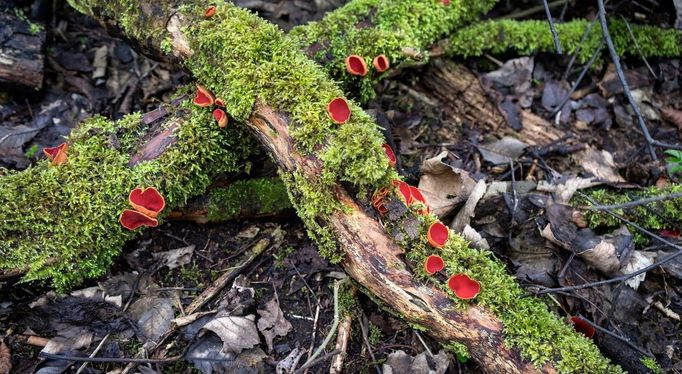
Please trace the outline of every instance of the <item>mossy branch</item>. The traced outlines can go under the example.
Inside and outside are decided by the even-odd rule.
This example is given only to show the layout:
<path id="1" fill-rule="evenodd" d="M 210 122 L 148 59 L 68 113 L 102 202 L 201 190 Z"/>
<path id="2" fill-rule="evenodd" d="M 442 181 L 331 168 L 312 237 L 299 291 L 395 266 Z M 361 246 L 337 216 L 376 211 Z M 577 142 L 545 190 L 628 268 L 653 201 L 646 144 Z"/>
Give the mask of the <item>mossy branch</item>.
<path id="1" fill-rule="evenodd" d="M 523 56 L 539 52 L 555 52 L 554 42 L 546 21 L 534 20 L 519 21 L 513 20 L 500 20 L 480 22 L 458 30 L 444 43 L 446 54 L 465 57 L 480 56 L 486 53 L 500 54 L 515 51 Z M 602 38 L 601 27 L 597 22 L 592 26 L 589 20 L 576 20 L 556 25 L 557 33 L 565 54 L 572 54 L 578 51 L 577 60 L 583 63 L 588 61 L 596 49 L 600 47 Z M 662 29 L 658 27 L 641 25 L 631 25 L 632 32 L 644 57 L 677 57 L 682 55 L 682 32 L 674 29 Z M 619 55 L 629 54 L 638 55 L 637 49 L 633 47 L 634 43 L 624 21 L 612 20 L 609 24 L 609 30 Z M 591 26 L 588 36 L 583 40 L 584 32 Z"/>
<path id="2" fill-rule="evenodd" d="M 152 50 L 159 50 L 162 40 L 171 40 L 164 44 L 200 82 L 226 101 L 230 116 L 244 121 L 256 138 L 267 147 L 278 164 L 291 199 L 313 238 L 328 255 L 334 254 L 353 278 L 414 324 L 427 327 L 431 335 L 443 342 L 461 341 L 484 369 L 493 372 L 618 372 L 590 341 L 572 331 L 571 327 L 552 314 L 541 300 L 520 297 L 523 293 L 503 265 L 484 252 L 469 248 L 466 242 L 455 234 L 442 250 L 449 273 L 464 272 L 479 280 L 485 289 L 473 303 L 457 300 L 438 282 L 434 285 L 421 274 L 414 275 L 401 256 L 408 249 L 408 259 L 417 263 L 434 250 L 427 246 L 424 232 L 435 216 L 418 217 L 414 211 L 400 217 L 416 224 L 418 234 L 397 244 L 380 224 L 341 187 L 342 182 L 353 185 L 362 197 L 396 177 L 380 147 L 383 141 L 372 120 L 354 105 L 351 119 L 341 127 L 330 122 L 325 113 L 327 102 L 343 93 L 317 66 L 297 50 L 300 45 L 284 36 L 279 30 L 248 12 L 229 5 L 218 5 L 218 13 L 209 20 L 203 19 L 202 5 L 182 5 L 160 2 L 148 7 L 122 1 L 77 1 L 80 9 L 109 21 L 126 21 L 124 27 L 139 41 L 145 40 Z M 120 241 L 131 236 L 116 226 L 115 216 L 126 203 L 127 191 L 140 184 L 158 187 L 173 205 L 207 184 L 212 172 L 230 167 L 214 165 L 233 158 L 232 146 L 210 118 L 210 110 L 185 107 L 196 126 L 177 126 L 179 132 L 189 131 L 157 158 L 129 167 L 132 146 L 124 141 L 128 152 L 119 153 L 119 142 L 111 124 L 99 123 L 73 135 L 73 158 L 59 167 L 38 166 L 36 175 L 22 173 L 7 182 L 13 186 L 32 183 L 40 189 L 29 190 L 33 198 L 73 183 L 78 188 L 56 200 L 48 200 L 47 215 L 29 216 L 29 223 L 43 223 L 37 235 L 44 246 L 50 235 L 48 224 L 88 211 L 93 226 L 98 230 L 117 229 L 114 235 Z M 467 6 L 454 0 L 449 8 L 432 1 L 434 15 L 447 20 Z M 69 220 L 65 228 L 76 238 L 60 237 L 62 246 L 78 239 L 81 253 L 93 237 L 81 235 Z M 131 137 L 139 136 L 140 118 L 131 117 L 123 124 L 133 129 Z M 91 204 L 101 198 L 113 207 L 102 211 L 104 204 Z M 54 207 L 74 206 L 72 211 L 54 211 Z M 23 200 L 23 207 L 33 207 L 40 202 Z M 191 177 L 198 179 L 192 189 L 185 187 Z M 19 219 L 24 211 L 15 206 L 14 218 Z M 116 175 L 113 185 L 107 184 L 110 172 Z M 9 256 L 16 241 L 3 249 Z M 37 254 L 24 247 L 28 259 Z M 25 223 L 29 236 L 35 228 Z M 430 3 L 404 0 L 396 3 Z M 93 152 L 86 152 L 93 139 Z M 113 159 L 99 164 L 101 157 Z M 235 134 L 228 139 L 244 139 Z M 96 163 L 101 170 L 91 171 Z"/>

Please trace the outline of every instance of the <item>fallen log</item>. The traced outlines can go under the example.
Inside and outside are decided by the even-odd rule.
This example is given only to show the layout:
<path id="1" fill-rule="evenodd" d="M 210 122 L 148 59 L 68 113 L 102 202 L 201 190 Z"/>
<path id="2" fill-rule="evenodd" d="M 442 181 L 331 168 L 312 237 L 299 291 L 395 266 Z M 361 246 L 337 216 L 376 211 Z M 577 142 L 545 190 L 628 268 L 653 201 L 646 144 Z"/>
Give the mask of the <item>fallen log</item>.
<path id="1" fill-rule="evenodd" d="M 139 8 L 115 2 L 79 2 L 76 7 L 115 24 L 116 19 L 139 41 L 145 41 L 147 46 L 162 46 L 180 60 L 197 79 L 225 101 L 228 113 L 237 120 L 245 119 L 253 135 L 272 152 L 298 213 L 325 256 L 338 260 L 355 280 L 412 324 L 427 331 L 447 346 L 460 341 L 487 372 L 617 372 L 589 341 L 574 332 L 570 326 L 556 318 L 539 299 L 521 298 L 522 291 L 501 265 L 487 254 L 470 248 L 454 234 L 441 251 L 448 273 L 465 272 L 484 286 L 474 303 L 456 299 L 439 278 L 427 278 L 420 266 L 427 254 L 434 253 L 425 240 L 424 229 L 436 219 L 432 215 L 418 216 L 395 198 L 390 210 L 394 229 L 414 228 L 398 242 L 341 187 L 342 183 L 354 185 L 361 198 L 396 178 L 381 148 L 383 139 L 368 116 L 352 105 L 350 120 L 340 126 L 329 121 L 325 112 L 328 101 L 343 94 L 334 84 L 299 52 L 296 44 L 287 39 L 278 30 L 249 13 L 228 5 L 219 5 L 215 16 L 203 20 L 203 9 L 190 5 L 178 6 L 162 3 Z M 193 192 L 202 190 L 223 157 L 234 167 L 234 143 L 237 133 L 227 139 L 210 118 L 210 109 L 182 105 L 175 111 L 189 113 L 188 124 L 168 123 L 156 128 L 158 134 L 177 125 L 176 142 L 150 142 L 151 135 L 139 140 L 140 134 L 151 134 L 137 115 L 130 117 L 116 125 L 95 119 L 74 135 L 71 158 L 65 164 L 33 169 L 34 173 L 13 174 L 2 179 L 5 191 L 24 183 L 32 199 L 47 186 L 67 191 L 68 205 L 50 200 L 47 208 L 21 201 L 43 212 L 28 212 L 28 218 L 11 217 L 24 225 L 25 232 L 36 232 L 25 221 L 52 226 L 54 231 L 74 225 L 115 230 L 116 241 L 132 236 L 110 222 L 126 205 L 127 191 L 138 185 L 158 187 L 173 206 Z M 438 19 L 452 19 L 463 4 L 453 3 L 451 9 L 436 2 L 420 9 Z M 141 142 L 167 147 L 155 158 L 140 157 L 131 165 L 131 155 Z M 12 251 L 11 244 L 25 244 L 16 238 L 0 248 L 9 259 L 32 252 Z M 72 205 L 78 208 L 73 216 L 49 208 Z M 52 217 L 81 217 L 84 213 L 91 221 L 55 221 Z M 423 6 L 423 1 L 389 2 Z M 100 172 L 87 168 L 97 160 Z M 73 256 L 81 267 L 84 259 Z M 11 197 L 21 199 L 15 190 Z M 71 238 L 61 237 L 65 244 Z M 97 185 L 95 192 L 89 184 Z"/>
<path id="2" fill-rule="evenodd" d="M 42 87 L 44 62 L 43 45 L 45 41 L 45 29 L 39 24 L 31 21 L 20 11 L 3 7 L 0 3 L 0 87 L 15 87 L 38 90 Z"/>

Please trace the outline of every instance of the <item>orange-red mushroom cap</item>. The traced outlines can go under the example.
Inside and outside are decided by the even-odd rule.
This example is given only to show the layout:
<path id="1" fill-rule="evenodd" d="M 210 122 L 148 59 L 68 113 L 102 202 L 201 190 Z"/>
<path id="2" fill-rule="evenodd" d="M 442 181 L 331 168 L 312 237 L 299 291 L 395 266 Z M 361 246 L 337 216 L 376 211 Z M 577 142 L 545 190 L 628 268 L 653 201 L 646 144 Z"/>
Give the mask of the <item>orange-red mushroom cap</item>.
<path id="1" fill-rule="evenodd" d="M 206 18 L 209 18 L 213 16 L 216 13 L 217 7 L 212 5 L 207 8 L 204 14 L 205 19 Z"/>
<path id="2" fill-rule="evenodd" d="M 123 227 L 129 230 L 134 230 L 142 226 L 153 227 L 159 226 L 157 219 L 148 216 L 140 212 L 134 210 L 126 209 L 120 214 L 119 221 Z"/>
<path id="3" fill-rule="evenodd" d="M 207 89 L 201 85 L 197 85 L 197 87 L 193 101 L 196 106 L 203 107 L 207 107 L 213 105 L 215 100 L 213 94 Z"/>
<path id="4" fill-rule="evenodd" d="M 443 260 L 440 256 L 436 255 L 429 255 L 424 262 L 424 270 L 427 274 L 432 275 L 444 269 L 445 264 Z"/>
<path id="5" fill-rule="evenodd" d="M 447 227 L 442 222 L 438 221 L 430 225 L 427 234 L 427 240 L 433 247 L 438 248 L 442 248 L 446 243 L 448 239 L 449 235 L 449 231 Z"/>
<path id="6" fill-rule="evenodd" d="M 588 338 L 592 338 L 596 332 L 595 328 L 579 316 L 571 316 L 570 319 L 575 331 L 580 332 Z"/>
<path id="7" fill-rule="evenodd" d="M 368 71 L 367 66 L 363 58 L 357 55 L 350 55 L 345 59 L 346 69 L 351 75 L 364 76 L 366 75 Z"/>
<path id="8" fill-rule="evenodd" d="M 386 143 L 382 145 L 383 150 L 384 148 L 385 153 L 389 160 L 389 165 L 392 167 L 396 166 L 397 160 L 396 156 L 393 150 L 390 146 L 390 145 Z"/>
<path id="9" fill-rule="evenodd" d="M 327 106 L 328 115 L 334 123 L 339 124 L 343 124 L 348 121 L 351 115 L 351 111 L 347 101 L 342 97 L 337 97 L 332 100 Z"/>
<path id="10" fill-rule="evenodd" d="M 129 195 L 129 202 L 134 209 L 152 218 L 157 217 L 160 212 L 165 208 L 165 200 L 161 194 L 153 187 L 149 187 L 145 189 L 136 188 L 131 191 Z"/>
<path id="11" fill-rule="evenodd" d="M 390 64 L 388 58 L 384 55 L 383 54 L 376 56 L 373 60 L 373 65 L 377 71 L 381 73 L 387 70 L 390 66 Z"/>
<path id="12" fill-rule="evenodd" d="M 220 128 L 223 128 L 227 126 L 228 122 L 228 117 L 226 113 L 221 109 L 215 109 L 212 113 L 218 124 Z"/>
<path id="13" fill-rule="evenodd" d="M 63 143 L 55 147 L 51 147 L 45 148 L 44 147 L 43 152 L 48 159 L 50 160 L 52 165 L 58 165 L 62 164 L 67 161 L 67 157 L 68 143 Z"/>
<path id="14" fill-rule="evenodd" d="M 465 274 L 457 274 L 450 277 L 448 281 L 448 288 L 453 291 L 456 297 L 466 300 L 472 299 L 476 297 L 480 291 L 481 288 L 480 283 L 470 278 Z"/>

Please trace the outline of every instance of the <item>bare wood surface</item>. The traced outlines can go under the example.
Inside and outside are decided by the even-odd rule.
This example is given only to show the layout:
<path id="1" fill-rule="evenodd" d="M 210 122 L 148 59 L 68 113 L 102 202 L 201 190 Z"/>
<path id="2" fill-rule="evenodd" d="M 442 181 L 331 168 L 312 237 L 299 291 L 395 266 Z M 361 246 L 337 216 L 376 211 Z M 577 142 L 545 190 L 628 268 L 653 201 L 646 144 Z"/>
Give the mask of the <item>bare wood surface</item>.
<path id="1" fill-rule="evenodd" d="M 42 27 L 38 28 L 38 24 L 32 24 L 27 19 L 20 17 L 10 8 L 3 9 L 0 3 L 0 89 L 15 87 L 34 89 L 41 89 L 43 78 L 44 56 L 42 52 L 45 39 L 45 32 Z"/>

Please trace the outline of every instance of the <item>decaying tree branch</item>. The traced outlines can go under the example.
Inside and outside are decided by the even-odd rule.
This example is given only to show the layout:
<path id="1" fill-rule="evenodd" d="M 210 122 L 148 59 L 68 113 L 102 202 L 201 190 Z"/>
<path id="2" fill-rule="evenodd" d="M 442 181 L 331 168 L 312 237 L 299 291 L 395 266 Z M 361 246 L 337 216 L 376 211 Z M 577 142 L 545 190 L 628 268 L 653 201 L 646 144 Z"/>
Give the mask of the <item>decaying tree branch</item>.
<path id="1" fill-rule="evenodd" d="M 326 106 L 331 99 L 343 96 L 341 90 L 299 51 L 304 38 L 286 39 L 280 31 L 249 13 L 229 5 L 219 5 L 215 17 L 204 19 L 201 5 L 158 2 L 150 5 L 85 0 L 73 2 L 78 9 L 121 29 L 153 56 L 165 51 L 226 103 L 226 110 L 235 120 L 244 121 L 254 137 L 270 151 L 300 217 L 325 256 L 341 260 L 344 268 L 360 285 L 417 328 L 422 328 L 445 345 L 462 342 L 487 372 L 618 372 L 592 344 L 550 313 L 540 300 L 526 298 L 504 268 L 488 254 L 469 248 L 460 237 L 453 235 L 441 251 L 449 274 L 465 272 L 480 281 L 484 289 L 473 303 L 455 299 L 446 289 L 441 278 L 426 277 L 421 267 L 422 260 L 434 250 L 426 244 L 424 230 L 436 217 L 417 215 L 394 196 L 389 199 L 389 216 L 382 223 L 358 202 L 378 187 L 387 186 L 395 176 L 381 148 L 382 138 L 369 117 L 353 105 L 351 120 L 339 126 L 327 119 Z M 106 245 L 118 249 L 125 239 L 133 236 L 117 226 L 115 219 L 126 206 L 127 192 L 139 185 L 158 187 L 172 207 L 205 189 L 213 174 L 238 170 L 243 160 L 243 135 L 219 130 L 210 116 L 210 110 L 184 105 L 167 119 L 149 121 L 133 116 L 115 125 L 103 120 L 92 120 L 72 136 L 68 163 L 49 167 L 45 163 L 27 172 L 10 175 L 0 179 L 0 190 L 7 191 L 0 208 L 18 228 L 0 225 L 0 234 L 10 239 L 0 247 L 5 259 L 4 268 L 37 257 L 27 246 L 41 249 L 30 275 L 56 277 L 55 270 L 66 271 L 63 265 L 45 271 L 41 265 L 50 258 L 44 248 L 64 249 L 46 241 L 42 234 L 56 231 L 60 246 L 75 240 L 70 259 L 78 259 L 77 267 L 95 270 L 102 264 L 100 257 L 82 257 L 93 233 L 107 239 Z M 448 8 L 438 2 L 357 0 L 348 8 L 386 22 L 386 14 L 401 15 L 427 33 L 411 39 L 415 48 L 426 48 L 425 41 L 436 39 L 493 2 L 468 3 L 453 1 Z M 405 59 L 396 48 L 405 46 L 388 44 L 374 48 L 401 61 Z M 349 183 L 361 191 L 356 202 L 340 184 Z M 88 242 L 78 235 L 71 239 L 73 224 L 85 232 Z M 41 207 L 36 196 L 54 190 Z M 330 41 L 329 53 L 343 57 Z M 35 206 L 35 211 L 20 210 L 21 206 Z M 428 26 L 429 20 L 439 20 L 438 26 Z M 345 29 L 340 28 L 330 34 L 336 36 Z M 90 170 L 95 161 L 101 170 Z"/>
<path id="2" fill-rule="evenodd" d="M 31 22 L 20 12 L 3 8 L 0 3 L 0 85 L 4 85 L 37 90 L 41 88 L 43 79 L 44 56 L 42 51 L 45 38 L 45 31 L 41 25 Z"/>

